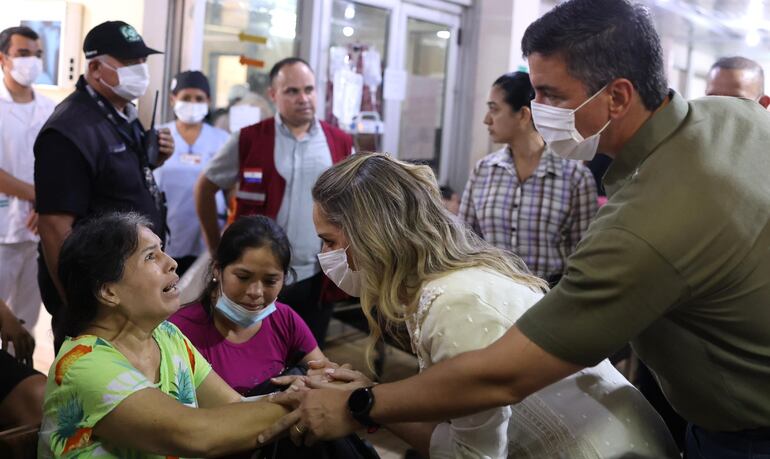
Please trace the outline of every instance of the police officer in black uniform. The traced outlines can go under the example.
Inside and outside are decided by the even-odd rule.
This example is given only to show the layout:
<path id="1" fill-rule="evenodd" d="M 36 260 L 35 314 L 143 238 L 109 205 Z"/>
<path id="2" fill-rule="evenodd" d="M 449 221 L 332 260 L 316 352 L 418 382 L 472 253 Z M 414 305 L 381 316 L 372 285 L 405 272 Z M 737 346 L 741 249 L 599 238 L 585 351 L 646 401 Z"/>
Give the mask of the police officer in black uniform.
<path id="1" fill-rule="evenodd" d="M 167 129 L 156 133 L 146 132 L 137 118 L 137 109 L 130 101 L 143 95 L 149 83 L 147 56 L 160 52 L 146 46 L 142 38 L 132 26 L 120 21 L 108 21 L 93 28 L 85 37 L 83 49 L 88 62 L 86 73 L 78 80 L 75 92 L 61 102 L 40 132 L 34 146 L 35 166 L 36 210 L 39 214 L 39 231 L 41 239 L 38 279 L 44 306 L 52 314 L 54 329 L 60 314 L 66 314 L 57 273 L 59 252 L 64 239 L 74 225 L 86 218 L 111 211 L 136 211 L 148 217 L 153 223 L 153 229 L 163 240 L 166 236 L 165 201 L 154 181 L 152 169 L 161 165 L 174 151 L 173 138 Z M 55 343 L 57 351 L 61 343 Z"/>

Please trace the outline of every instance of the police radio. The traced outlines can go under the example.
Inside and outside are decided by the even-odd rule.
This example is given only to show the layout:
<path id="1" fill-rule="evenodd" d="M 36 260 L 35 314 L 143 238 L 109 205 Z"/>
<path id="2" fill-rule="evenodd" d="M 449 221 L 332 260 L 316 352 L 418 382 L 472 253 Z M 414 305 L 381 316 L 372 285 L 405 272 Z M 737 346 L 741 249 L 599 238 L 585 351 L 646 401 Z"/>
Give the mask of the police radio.
<path id="1" fill-rule="evenodd" d="M 156 90 L 150 127 L 145 133 L 144 140 L 145 151 L 147 155 L 148 164 L 152 168 L 158 167 L 159 151 L 159 143 L 158 132 L 155 128 L 155 119 L 156 115 L 159 91 Z"/>

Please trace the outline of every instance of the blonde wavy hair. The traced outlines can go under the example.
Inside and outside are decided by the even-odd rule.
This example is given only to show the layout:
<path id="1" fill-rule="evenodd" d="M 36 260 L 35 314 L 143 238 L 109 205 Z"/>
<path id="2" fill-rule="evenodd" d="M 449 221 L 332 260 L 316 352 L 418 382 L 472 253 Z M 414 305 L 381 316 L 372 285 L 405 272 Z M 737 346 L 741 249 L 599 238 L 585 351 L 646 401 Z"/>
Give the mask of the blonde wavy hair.
<path id="1" fill-rule="evenodd" d="M 437 182 L 430 167 L 402 162 L 384 154 L 365 153 L 354 155 L 328 169 L 319 177 L 312 191 L 313 200 L 330 223 L 340 228 L 349 241 L 356 267 L 362 274 L 361 305 L 371 330 L 366 356 L 371 370 L 371 350 L 384 331 L 396 336 L 395 327 L 403 323 L 406 316 L 415 310 L 422 284 L 454 271 L 474 267 L 484 267 L 500 273 L 536 291 L 548 291 L 547 283 L 531 274 L 520 257 L 490 245 L 453 217 L 444 207 Z"/>

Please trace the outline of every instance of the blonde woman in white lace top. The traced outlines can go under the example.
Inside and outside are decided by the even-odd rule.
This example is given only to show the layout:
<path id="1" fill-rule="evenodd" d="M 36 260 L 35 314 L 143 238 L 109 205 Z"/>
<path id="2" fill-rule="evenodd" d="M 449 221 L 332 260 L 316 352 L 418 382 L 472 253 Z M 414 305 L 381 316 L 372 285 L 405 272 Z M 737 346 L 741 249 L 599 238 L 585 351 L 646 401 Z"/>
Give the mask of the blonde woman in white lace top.
<path id="1" fill-rule="evenodd" d="M 323 242 L 322 252 L 344 253 L 340 263 L 329 265 L 322 253 L 322 265 L 328 276 L 346 290 L 359 295 L 375 338 L 394 324 L 406 324 L 421 370 L 457 354 L 486 347 L 498 339 L 546 291 L 545 283 L 529 273 L 518 257 L 495 248 L 476 237 L 444 210 L 432 171 L 429 167 L 407 164 L 380 154 L 355 155 L 323 173 L 313 189 L 315 226 Z M 526 398 L 524 402 L 438 423 L 415 423 L 386 426 L 425 455 L 434 458 L 656 458 L 679 457 L 672 440 L 661 419 L 639 393 L 606 360 L 598 366 L 577 373 Z M 371 384 L 361 374 L 338 369 L 337 379 L 354 380 L 347 387 Z M 301 435 L 305 428 L 297 424 L 294 430 Z"/>
<path id="2" fill-rule="evenodd" d="M 489 457 L 582 459 L 587 458 L 656 458 L 679 457 L 676 447 L 661 419 L 639 392 L 606 360 L 595 367 L 585 369 L 528 397 L 521 403 L 491 410 L 439 424 L 433 431 L 430 446 L 430 458 L 484 458 Z M 426 283 L 422 289 L 417 311 L 406 319 L 414 352 L 418 358 L 421 371 L 434 364 L 463 352 L 483 348 L 497 340 L 542 295 L 494 271 L 482 268 L 468 268 L 448 274 Z"/>

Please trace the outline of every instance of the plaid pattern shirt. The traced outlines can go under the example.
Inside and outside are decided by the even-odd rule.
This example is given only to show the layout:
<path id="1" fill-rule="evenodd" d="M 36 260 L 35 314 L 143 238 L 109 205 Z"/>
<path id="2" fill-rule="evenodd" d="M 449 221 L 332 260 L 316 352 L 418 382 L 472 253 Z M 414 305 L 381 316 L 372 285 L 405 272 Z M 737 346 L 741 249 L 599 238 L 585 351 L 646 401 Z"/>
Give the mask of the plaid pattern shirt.
<path id="1" fill-rule="evenodd" d="M 510 148 L 506 147 L 481 159 L 476 165 L 464 192 L 460 208 L 460 217 L 481 237 L 495 246 L 515 253 L 521 257 L 533 273 L 544 279 L 564 273 L 566 258 L 572 253 L 577 242 L 581 239 L 598 208 L 595 182 L 589 170 L 582 162 L 562 159 L 546 147 L 539 165 L 531 177 L 521 183 L 518 178 Z"/>

